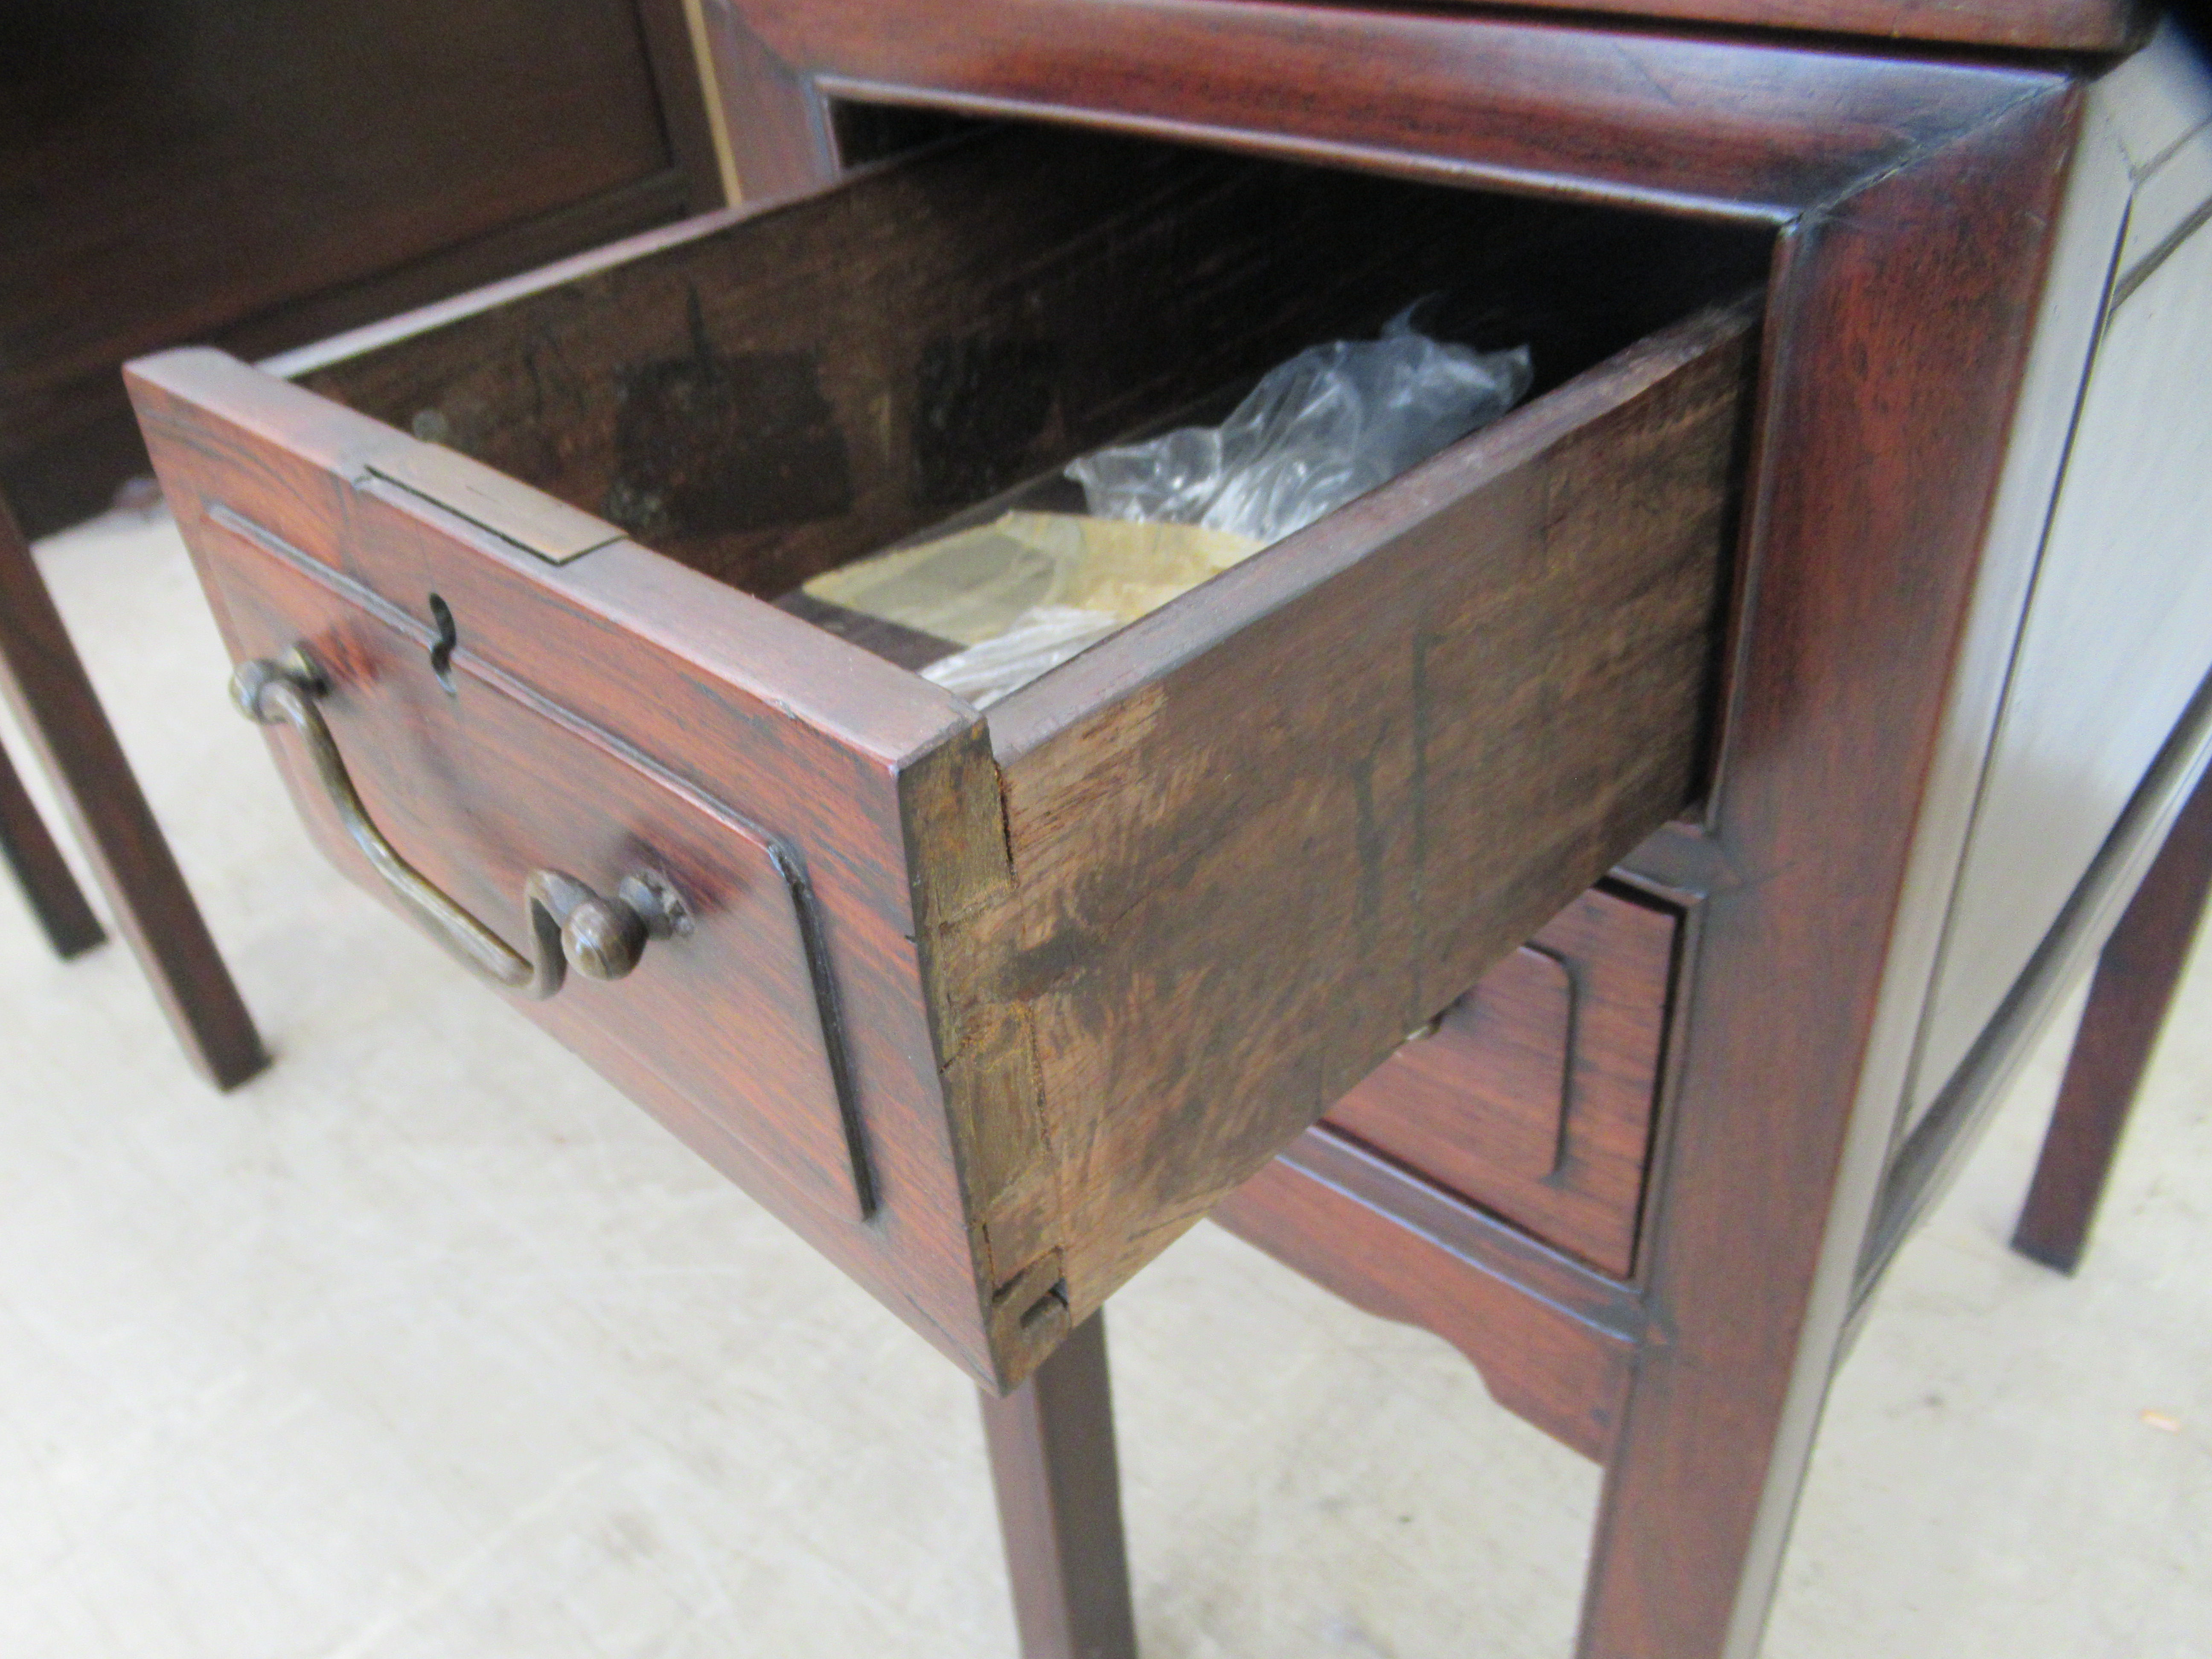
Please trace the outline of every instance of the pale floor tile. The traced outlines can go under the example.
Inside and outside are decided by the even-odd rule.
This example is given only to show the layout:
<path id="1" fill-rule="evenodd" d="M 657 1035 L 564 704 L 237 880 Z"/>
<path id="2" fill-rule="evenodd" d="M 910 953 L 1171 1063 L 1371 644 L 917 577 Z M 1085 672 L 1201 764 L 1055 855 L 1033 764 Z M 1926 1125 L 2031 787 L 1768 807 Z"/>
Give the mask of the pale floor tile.
<path id="1" fill-rule="evenodd" d="M 119 946 L 64 968 L 9 897 L 0 907 L 0 1652 L 15 1659 L 599 1659 L 1012 1654 L 973 1395 L 950 1367 L 610 1090 L 322 866 L 289 814 L 257 734 L 227 710 L 223 656 L 172 529 L 112 520 L 48 544 L 43 559 L 123 736 L 279 1060 L 263 1079 L 221 1098 L 191 1078 Z M 2212 956 L 2201 957 L 2082 1276 L 2063 1281 L 2003 1249 L 2064 1050 L 2056 1033 L 1956 1191 L 1903 1257 L 1834 1395 L 1767 1648 L 1772 1656 L 2199 1655 L 2212 1619 Z M 1593 1468 L 1492 1406 L 1474 1372 L 1440 1342 L 1350 1310 L 1215 1230 L 1200 1228 L 1118 1297 L 1110 1318 L 1139 1618 L 1149 1659 L 1395 1659 L 1566 1652 L 1598 1486 Z"/>

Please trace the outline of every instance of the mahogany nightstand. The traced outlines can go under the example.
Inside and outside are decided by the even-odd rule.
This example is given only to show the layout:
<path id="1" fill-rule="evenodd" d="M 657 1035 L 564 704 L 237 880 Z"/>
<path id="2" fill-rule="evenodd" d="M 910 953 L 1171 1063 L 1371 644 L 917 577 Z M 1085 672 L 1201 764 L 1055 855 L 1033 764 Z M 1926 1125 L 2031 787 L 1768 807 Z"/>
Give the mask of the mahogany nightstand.
<path id="1" fill-rule="evenodd" d="M 1581 1644 L 1586 1659 L 1741 1659 L 1754 1651 L 1829 1380 L 1885 1267 L 2066 989 L 2101 949 L 2106 963 L 2027 1237 L 2069 1259 L 2206 880 L 2203 776 L 2212 755 L 2212 422 L 2200 394 L 2212 309 L 2212 77 L 2179 32 L 2102 0 L 1657 0 L 1410 12 L 1241 0 L 724 0 L 706 10 L 746 205 L 252 368 L 205 351 L 143 360 L 131 383 L 155 459 L 241 667 L 234 684 L 331 854 L 492 979 L 894 1309 L 981 1383 L 1030 1656 L 1130 1651 L 1099 1309 L 1164 1244 L 1210 1212 L 1356 1301 L 1449 1337 L 1506 1403 L 1605 1466 Z M 1519 411 L 1109 638 L 984 713 L 776 602 L 809 576 L 909 535 L 1437 286 L 1471 344 L 1534 343 L 1537 394 Z"/>

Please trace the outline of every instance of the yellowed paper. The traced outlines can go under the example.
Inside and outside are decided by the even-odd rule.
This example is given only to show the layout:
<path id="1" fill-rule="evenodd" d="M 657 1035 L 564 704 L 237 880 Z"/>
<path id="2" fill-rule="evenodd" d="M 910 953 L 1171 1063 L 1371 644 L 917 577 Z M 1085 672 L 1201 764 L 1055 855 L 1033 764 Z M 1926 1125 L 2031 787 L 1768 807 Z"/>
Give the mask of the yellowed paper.
<path id="1" fill-rule="evenodd" d="M 860 562 L 817 577 L 804 586 L 808 595 L 967 647 L 998 639 L 1041 605 L 1102 613 L 1126 625 L 1258 550 L 1258 540 L 1193 526 L 1115 520 L 1079 515 L 1016 511 L 990 524 Z"/>

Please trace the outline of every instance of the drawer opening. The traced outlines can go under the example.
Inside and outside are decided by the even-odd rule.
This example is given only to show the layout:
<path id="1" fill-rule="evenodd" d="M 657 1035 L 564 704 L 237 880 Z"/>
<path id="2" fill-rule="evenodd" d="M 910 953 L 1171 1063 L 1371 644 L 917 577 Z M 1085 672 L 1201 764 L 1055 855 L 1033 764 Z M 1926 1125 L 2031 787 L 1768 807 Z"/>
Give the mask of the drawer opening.
<path id="1" fill-rule="evenodd" d="M 1266 371 L 1314 344 L 1370 338 L 1409 307 L 1422 333 L 1482 352 L 1529 349 L 1534 400 L 1662 326 L 1759 281 L 1771 252 L 1766 232 L 1462 190 L 1121 137 L 1042 126 L 995 125 L 847 105 L 836 125 L 849 154 L 872 157 L 845 187 L 789 206 L 697 220 L 272 363 L 319 392 L 544 490 L 654 550 L 913 669 L 962 647 L 803 592 L 825 573 L 1022 509 L 1065 530 L 1085 502 L 1062 469 L 1078 456 L 1188 422 L 1217 422 Z"/>
<path id="2" fill-rule="evenodd" d="M 993 1387 L 1011 1387 L 1148 1259 L 1326 1114 L 1403 1041 L 1698 797 L 1717 699 L 1758 357 L 1757 287 L 1773 251 L 1770 234 L 1042 125 L 947 133 L 851 118 L 843 131 L 889 153 L 818 197 L 672 226 L 253 368 L 204 349 L 161 354 L 129 371 L 153 453 L 238 660 L 310 647 L 329 674 L 328 720 L 379 827 L 479 917 L 507 915 L 533 870 L 556 867 L 605 892 L 642 869 L 674 884 L 698 925 L 617 987 L 575 985 L 531 1012 Z M 1431 336 L 1480 351 L 1530 348 L 1534 391 L 1514 412 L 1107 635 L 983 711 L 902 663 L 896 641 L 836 638 L 788 599 L 811 580 L 1019 501 L 1067 503 L 1061 468 L 1086 452 L 1208 412 L 1304 348 L 1374 335 L 1412 301 Z M 291 785 L 332 851 L 372 885 L 311 769 L 284 750 Z"/>

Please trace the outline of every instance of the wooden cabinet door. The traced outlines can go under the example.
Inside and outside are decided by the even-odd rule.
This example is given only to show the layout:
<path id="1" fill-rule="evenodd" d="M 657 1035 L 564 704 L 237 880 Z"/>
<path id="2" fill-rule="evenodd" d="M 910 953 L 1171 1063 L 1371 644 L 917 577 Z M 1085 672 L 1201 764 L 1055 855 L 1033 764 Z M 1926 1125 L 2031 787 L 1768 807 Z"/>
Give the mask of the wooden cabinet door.
<path id="1" fill-rule="evenodd" d="M 26 0 L 0 9 L 0 479 L 33 536 L 97 508 L 119 477 L 143 467 L 117 371 L 126 358 L 169 344 L 210 340 L 259 356 L 714 204 L 713 169 L 678 0 L 387 0 L 375 6 L 300 4 L 281 0 Z"/>

